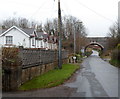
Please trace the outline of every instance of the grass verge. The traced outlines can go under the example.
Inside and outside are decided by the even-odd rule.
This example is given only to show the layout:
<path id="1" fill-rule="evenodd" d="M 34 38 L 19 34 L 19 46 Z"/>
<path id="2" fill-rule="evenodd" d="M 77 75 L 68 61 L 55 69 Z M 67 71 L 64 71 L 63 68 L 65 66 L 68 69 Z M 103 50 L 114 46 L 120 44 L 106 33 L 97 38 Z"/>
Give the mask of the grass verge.
<path id="1" fill-rule="evenodd" d="M 118 60 L 110 60 L 110 63 L 115 66 L 120 68 L 120 61 Z"/>
<path id="2" fill-rule="evenodd" d="M 79 69 L 80 66 L 79 65 L 69 64 L 65 64 L 63 65 L 61 70 L 59 69 L 52 70 L 44 74 L 37 77 L 36 77 L 20 86 L 19 90 L 29 90 L 43 88 L 48 88 L 56 86 L 62 84 L 65 80 L 69 79 L 74 72 L 78 69 Z"/>

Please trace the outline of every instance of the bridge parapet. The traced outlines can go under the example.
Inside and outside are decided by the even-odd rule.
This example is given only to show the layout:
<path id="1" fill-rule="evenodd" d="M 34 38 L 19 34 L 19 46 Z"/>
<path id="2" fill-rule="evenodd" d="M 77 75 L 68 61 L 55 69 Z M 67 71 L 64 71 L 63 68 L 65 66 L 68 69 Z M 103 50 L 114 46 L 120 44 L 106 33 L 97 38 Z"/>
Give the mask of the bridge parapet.
<path id="1" fill-rule="evenodd" d="M 88 47 L 90 45 L 99 45 L 97 46 L 101 47 L 101 49 L 106 49 L 108 44 L 108 37 L 87 37 L 88 43 L 85 47 Z"/>

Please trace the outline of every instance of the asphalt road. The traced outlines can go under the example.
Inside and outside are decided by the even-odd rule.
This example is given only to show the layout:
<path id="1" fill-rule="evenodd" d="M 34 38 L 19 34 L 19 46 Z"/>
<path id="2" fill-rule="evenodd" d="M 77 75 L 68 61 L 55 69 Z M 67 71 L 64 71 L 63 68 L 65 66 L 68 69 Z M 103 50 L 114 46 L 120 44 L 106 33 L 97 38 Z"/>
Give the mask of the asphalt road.
<path id="1" fill-rule="evenodd" d="M 61 85 L 57 87 L 45 89 L 36 90 L 32 91 L 22 92 L 11 92 L 3 93 L 3 97 L 118 97 L 118 68 L 115 67 L 104 61 L 98 56 L 98 52 L 94 51 L 93 50 L 93 54 L 89 57 L 85 59 L 84 60 L 82 64 L 82 68 L 74 74 L 74 76 L 68 81 L 62 85 Z"/>
<path id="2" fill-rule="evenodd" d="M 98 56 L 98 52 L 94 51 L 93 52 L 93 53 L 89 58 L 85 59 L 83 63 L 82 64 L 82 68 L 78 74 L 76 81 L 72 83 L 67 83 L 66 86 L 68 86 L 72 88 L 77 88 L 77 91 L 71 95 L 74 97 L 118 97 L 118 68 L 114 67 L 108 63 L 104 61 Z"/>

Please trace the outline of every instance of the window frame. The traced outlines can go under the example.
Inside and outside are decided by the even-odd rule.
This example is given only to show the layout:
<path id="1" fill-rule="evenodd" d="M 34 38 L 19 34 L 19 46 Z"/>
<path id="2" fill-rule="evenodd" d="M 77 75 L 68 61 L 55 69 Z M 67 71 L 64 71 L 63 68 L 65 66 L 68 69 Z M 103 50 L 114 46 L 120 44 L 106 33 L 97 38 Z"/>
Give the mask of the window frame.
<path id="1" fill-rule="evenodd" d="M 13 43 L 13 36 L 6 36 L 6 45 L 12 45 Z"/>
<path id="2" fill-rule="evenodd" d="M 35 46 L 35 41 L 33 37 L 32 40 L 32 46 Z"/>

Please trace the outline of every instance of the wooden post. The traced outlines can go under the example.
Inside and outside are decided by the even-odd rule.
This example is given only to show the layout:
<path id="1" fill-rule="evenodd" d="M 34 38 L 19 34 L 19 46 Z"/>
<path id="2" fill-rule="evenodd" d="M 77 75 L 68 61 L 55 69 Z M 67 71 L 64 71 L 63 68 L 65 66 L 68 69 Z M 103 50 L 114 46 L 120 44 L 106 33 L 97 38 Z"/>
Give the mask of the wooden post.
<path id="1" fill-rule="evenodd" d="M 60 0 L 58 0 L 58 31 L 59 41 L 59 45 L 58 49 L 59 47 L 58 52 L 58 68 L 61 69 L 62 69 L 62 51 L 61 53 L 62 49 L 61 47 L 62 47 L 61 33 L 61 24 L 62 26 L 61 17 L 61 11 L 60 4 Z"/>

